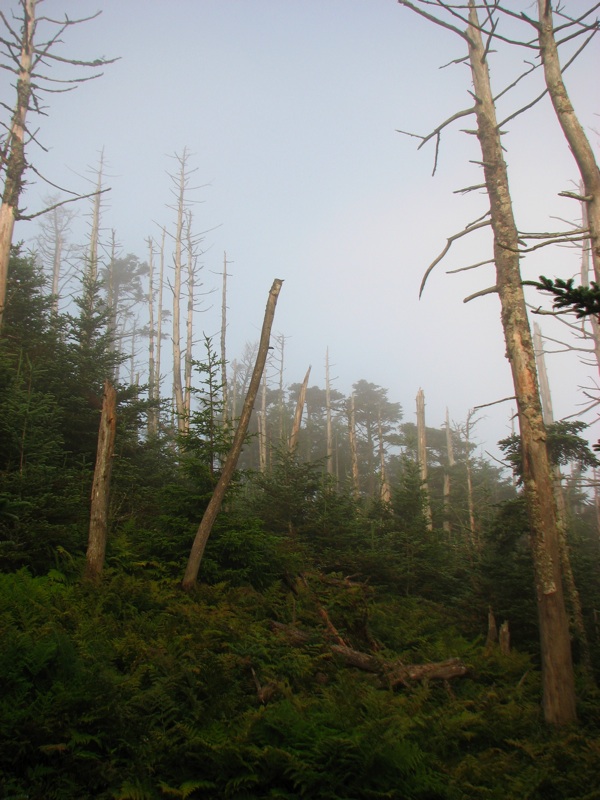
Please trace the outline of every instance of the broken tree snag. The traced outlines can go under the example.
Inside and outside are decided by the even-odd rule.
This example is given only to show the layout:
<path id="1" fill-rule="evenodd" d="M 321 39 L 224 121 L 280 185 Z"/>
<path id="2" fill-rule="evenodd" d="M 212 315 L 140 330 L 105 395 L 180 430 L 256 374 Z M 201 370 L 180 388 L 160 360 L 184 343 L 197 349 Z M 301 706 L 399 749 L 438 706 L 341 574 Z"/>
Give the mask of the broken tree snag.
<path id="1" fill-rule="evenodd" d="M 110 484 L 116 429 L 116 389 L 107 379 L 104 385 L 104 391 L 99 431 L 96 462 L 92 487 L 90 521 L 85 574 L 87 578 L 96 579 L 101 576 L 104 564 L 108 529 L 108 517 L 110 494 Z"/>
<path id="2" fill-rule="evenodd" d="M 500 650 L 503 655 L 510 655 L 510 636 L 509 625 L 508 621 L 504 621 L 500 627 L 499 634 L 499 642 Z"/>
<path id="3" fill-rule="evenodd" d="M 227 489 L 231 481 L 245 440 L 249 422 L 259 388 L 269 349 L 270 335 L 275 313 L 277 301 L 283 281 L 279 279 L 275 279 L 270 290 L 266 308 L 258 351 L 252 376 L 232 444 L 213 494 L 205 511 L 194 540 L 182 582 L 182 588 L 188 592 L 195 586 L 204 551 L 215 520 L 220 509 Z"/>

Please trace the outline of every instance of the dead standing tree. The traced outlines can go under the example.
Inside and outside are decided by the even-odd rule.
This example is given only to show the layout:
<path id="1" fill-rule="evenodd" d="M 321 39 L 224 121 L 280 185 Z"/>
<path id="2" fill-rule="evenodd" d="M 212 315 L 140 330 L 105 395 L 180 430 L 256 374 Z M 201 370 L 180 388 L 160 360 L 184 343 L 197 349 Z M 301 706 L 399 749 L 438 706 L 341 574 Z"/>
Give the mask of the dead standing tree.
<path id="1" fill-rule="evenodd" d="M 477 136 L 481 150 L 484 182 L 490 205 L 489 211 L 458 236 L 484 225 L 492 226 L 496 285 L 477 294 L 496 292 L 500 297 L 502 323 L 517 401 L 524 466 L 524 488 L 530 523 L 540 632 L 544 715 L 548 724 L 567 724 L 576 720 L 574 677 L 568 623 L 563 594 L 559 540 L 560 534 L 535 365 L 535 358 L 520 271 L 520 239 L 514 217 L 501 138 L 491 86 L 487 60 L 491 39 L 484 43 L 475 4 L 470 0 L 468 8 L 453 6 L 449 9 L 451 22 L 438 18 L 428 10 L 404 0 L 398 2 L 429 20 L 458 34 L 466 42 L 474 90 L 474 105 L 443 123 L 429 138 L 436 136 L 438 143 L 441 130 L 453 120 L 468 115 L 475 115 Z M 427 270 L 421 289 L 434 266 L 440 261 L 455 237 L 451 237 L 443 253 Z M 490 7 L 488 23 L 493 35 L 497 25 Z M 438 0 L 434 5 L 443 10 L 447 7 Z M 457 19 L 465 24 L 464 30 L 456 26 Z"/>
<path id="2" fill-rule="evenodd" d="M 59 21 L 35 14 L 43 0 L 18 0 L 18 13 L 10 17 L 0 9 L 0 19 L 3 29 L 0 35 L 0 46 L 3 59 L 0 63 L 0 67 L 15 76 L 16 103 L 12 109 L 4 103 L 0 105 L 11 114 L 10 124 L 0 123 L 7 130 L 0 143 L 0 172 L 3 176 L 2 202 L 0 208 L 0 330 L 5 306 L 8 266 L 15 222 L 19 220 L 29 220 L 63 204 L 84 197 L 78 195 L 35 214 L 25 215 L 19 208 L 19 202 L 25 183 L 26 169 L 34 169 L 26 160 L 26 146 L 29 140 L 38 143 L 36 136 L 27 126 L 27 116 L 30 111 L 40 114 L 45 114 L 42 98 L 44 94 L 69 91 L 85 81 L 98 77 L 103 73 L 69 79 L 48 76 L 45 71 L 48 66 L 66 65 L 94 69 L 112 63 L 117 59 L 101 59 L 86 61 L 65 58 L 58 55 L 54 50 L 62 41 L 62 34 L 72 26 L 95 18 L 98 14 L 83 19 Z M 41 35 L 49 38 L 39 40 Z"/>
<path id="3" fill-rule="evenodd" d="M 275 279 L 270 290 L 264 317 L 260 340 L 254 368 L 246 397 L 230 450 L 211 498 L 205 511 L 194 540 L 182 582 L 182 588 L 187 591 L 192 590 L 196 584 L 197 578 L 206 544 L 232 478 L 246 437 L 248 426 L 262 377 L 269 350 L 270 337 L 277 301 L 283 280 Z"/>

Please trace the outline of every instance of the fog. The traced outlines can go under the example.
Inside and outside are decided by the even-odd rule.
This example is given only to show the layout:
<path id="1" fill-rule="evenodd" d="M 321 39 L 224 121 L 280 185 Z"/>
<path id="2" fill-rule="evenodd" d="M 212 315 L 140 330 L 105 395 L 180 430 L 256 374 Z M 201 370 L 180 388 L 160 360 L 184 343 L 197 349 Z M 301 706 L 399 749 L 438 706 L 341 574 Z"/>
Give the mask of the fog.
<path id="1" fill-rule="evenodd" d="M 469 71 L 463 63 L 439 68 L 465 55 L 464 41 L 388 0 L 104 0 L 46 0 L 41 10 L 52 18 L 85 16 L 101 9 L 101 17 L 68 30 L 58 51 L 63 58 L 121 57 L 98 78 L 66 93 L 46 95 L 47 115 L 28 122 L 48 152 L 30 144 L 29 161 L 56 186 L 89 193 L 100 150 L 105 151 L 107 192 L 102 217 L 104 245 L 115 230 L 120 254 L 133 253 L 145 261 L 148 235 L 159 239 L 161 226 L 174 227 L 170 173 L 178 169 L 172 155 L 190 149 L 194 232 L 203 234 L 201 259 L 204 300 L 196 315 L 197 359 L 202 357 L 202 335 L 219 333 L 221 272 L 225 250 L 228 258 L 228 358 L 240 357 L 245 342 L 257 339 L 272 279 L 284 278 L 273 330 L 285 336 L 285 382 L 297 383 L 312 364 L 311 384 L 324 385 L 325 351 L 328 346 L 334 387 L 346 395 L 360 378 L 388 388 L 390 400 L 402 402 L 405 421 L 414 422 L 417 389 L 425 391 L 427 425 L 441 426 L 448 406 L 451 420 L 461 423 L 471 407 L 492 403 L 513 394 L 500 323 L 498 297 L 489 294 L 465 304 L 462 299 L 495 283 L 492 265 L 452 275 L 446 273 L 491 257 L 491 237 L 487 229 L 460 240 L 430 276 L 420 300 L 419 288 L 424 272 L 452 235 L 487 211 L 482 193 L 456 194 L 456 190 L 481 182 L 476 138 L 460 130 L 473 124 L 461 119 L 443 133 L 434 177 L 434 141 L 417 151 L 419 141 L 397 130 L 426 134 L 455 112 L 471 105 Z M 505 144 L 517 221 L 520 230 L 560 230 L 581 214 L 577 202 L 557 196 L 579 179 L 574 162 L 547 100 L 509 123 Z M 556 419 L 578 412 L 587 402 L 580 388 L 594 386 L 594 371 L 571 352 L 546 357 Z M 593 42 L 565 76 L 579 117 L 596 145 L 598 42 Z M 546 248 L 523 261 L 523 277 L 572 276 L 580 269 L 577 250 Z M 474 434 L 482 449 L 497 453 L 496 441 L 509 433 L 514 401 L 485 408 Z M 514 49 L 491 57 L 492 80 L 497 92 L 519 75 L 529 51 Z M 500 119 L 538 93 L 541 77 L 536 73 L 499 102 Z M 56 191 L 30 172 L 22 204 L 28 214 L 43 208 L 43 198 Z M 82 201 L 69 238 L 72 244 L 85 242 L 89 202 Z M 31 243 L 40 231 L 37 222 L 18 223 L 16 237 Z M 539 318 L 544 333 L 559 339 L 565 327 L 546 316 Z M 4 72 L 0 99 L 12 107 L 14 94 Z M 568 0 L 566 8 L 575 16 L 585 4 Z M 532 304 L 548 303 L 532 291 Z M 583 419 L 594 422 L 595 410 Z"/>

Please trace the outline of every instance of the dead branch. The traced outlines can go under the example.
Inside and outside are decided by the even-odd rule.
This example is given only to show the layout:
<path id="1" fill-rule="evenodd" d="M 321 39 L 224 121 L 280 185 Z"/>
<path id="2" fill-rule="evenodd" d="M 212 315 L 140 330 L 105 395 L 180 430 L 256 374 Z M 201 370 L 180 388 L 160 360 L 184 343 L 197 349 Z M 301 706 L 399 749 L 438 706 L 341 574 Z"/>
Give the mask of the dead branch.
<path id="1" fill-rule="evenodd" d="M 460 238 L 474 231 L 491 225 L 491 219 L 479 222 L 470 224 L 462 231 L 449 237 L 443 250 L 429 266 L 425 273 L 420 286 L 419 294 L 419 298 L 421 297 L 427 280 L 429 276 L 437 264 L 443 259 L 450 249 L 453 243 Z"/>
<path id="2" fill-rule="evenodd" d="M 494 284 L 494 286 L 481 290 L 470 295 L 463 299 L 463 303 L 471 302 L 470 301 L 479 297 L 498 292 L 498 286 Z"/>
<path id="3" fill-rule="evenodd" d="M 476 405 L 472 410 L 473 412 L 477 410 L 499 404 L 508 401 L 516 401 L 516 396 L 509 396 L 504 398 L 484 404 Z"/>
<path id="4" fill-rule="evenodd" d="M 456 274 L 464 271 L 468 271 L 479 267 L 484 265 L 491 264 L 495 263 L 494 259 L 489 259 L 482 261 L 475 264 L 464 267 L 459 268 L 452 270 L 447 270 L 445 274 Z"/>

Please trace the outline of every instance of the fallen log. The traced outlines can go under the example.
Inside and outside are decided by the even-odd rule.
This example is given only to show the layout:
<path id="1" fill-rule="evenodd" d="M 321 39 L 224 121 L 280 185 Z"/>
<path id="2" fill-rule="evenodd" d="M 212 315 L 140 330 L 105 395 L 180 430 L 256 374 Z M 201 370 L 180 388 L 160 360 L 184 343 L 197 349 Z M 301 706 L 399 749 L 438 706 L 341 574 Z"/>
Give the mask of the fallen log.
<path id="1" fill-rule="evenodd" d="M 447 681 L 466 675 L 468 671 L 466 665 L 458 658 L 452 658 L 439 662 L 431 662 L 423 664 L 413 664 L 407 665 L 400 660 L 392 661 L 387 661 L 375 656 L 355 650 L 345 645 L 337 644 L 327 645 L 327 649 L 343 661 L 347 665 L 380 676 L 392 689 L 401 686 L 408 686 L 412 683 L 427 680 L 438 680 Z M 301 646 L 308 643 L 313 637 L 308 633 L 290 625 L 272 621 L 271 626 L 273 630 L 285 636 L 292 646 Z"/>

